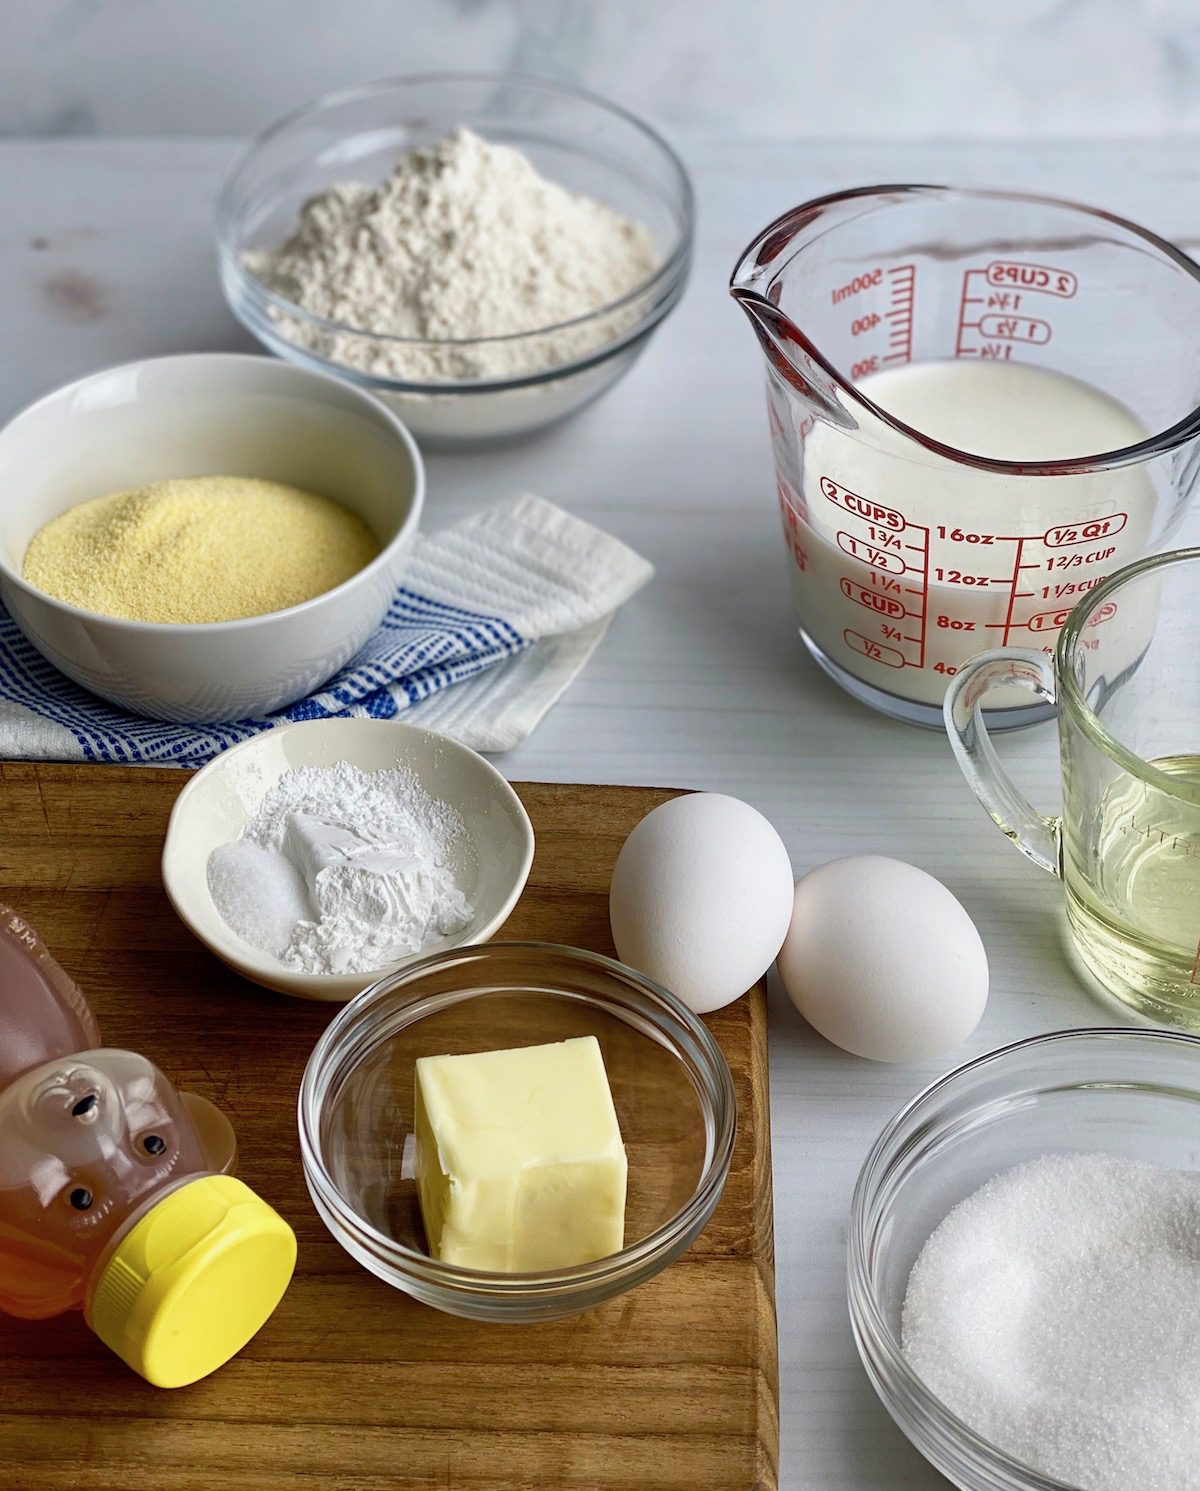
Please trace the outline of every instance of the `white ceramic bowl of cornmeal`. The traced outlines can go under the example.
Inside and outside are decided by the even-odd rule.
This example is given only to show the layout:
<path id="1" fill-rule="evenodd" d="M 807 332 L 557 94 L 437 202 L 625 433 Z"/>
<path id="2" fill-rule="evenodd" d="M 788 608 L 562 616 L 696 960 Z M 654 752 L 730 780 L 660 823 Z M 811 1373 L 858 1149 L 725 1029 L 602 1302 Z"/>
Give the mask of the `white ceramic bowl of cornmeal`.
<path id="1" fill-rule="evenodd" d="M 424 468 L 416 444 L 399 420 L 371 396 L 339 380 L 263 357 L 228 354 L 190 354 L 141 361 L 101 371 L 59 389 L 20 413 L 0 433 L 0 598 L 30 642 L 61 672 L 95 694 L 142 715 L 177 722 L 223 721 L 263 716 L 315 691 L 352 658 L 380 624 L 393 598 L 418 527 L 424 496 Z M 282 483 L 332 499 L 363 520 L 381 545 L 377 556 L 339 585 L 289 608 L 230 621 L 183 623 L 134 621 L 87 610 L 45 593 L 21 577 L 25 552 L 38 529 L 78 503 L 154 482 L 215 475 L 251 477 Z"/>

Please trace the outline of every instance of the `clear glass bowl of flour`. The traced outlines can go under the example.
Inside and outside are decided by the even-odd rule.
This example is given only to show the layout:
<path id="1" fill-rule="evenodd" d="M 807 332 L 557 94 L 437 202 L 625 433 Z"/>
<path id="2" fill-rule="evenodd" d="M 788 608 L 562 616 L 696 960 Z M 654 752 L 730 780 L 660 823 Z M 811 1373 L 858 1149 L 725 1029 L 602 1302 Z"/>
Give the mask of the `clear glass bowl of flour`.
<path id="1" fill-rule="evenodd" d="M 1075 1491 L 1075 1485 L 1031 1469 L 984 1439 L 934 1395 L 908 1363 L 901 1349 L 901 1312 L 914 1263 L 931 1233 L 955 1206 L 996 1175 L 1048 1155 L 1095 1153 L 1192 1172 L 1200 1169 L 1200 1038 L 1175 1032 L 1122 1028 L 1067 1030 L 1029 1039 L 991 1052 L 948 1074 L 913 1100 L 882 1132 L 863 1165 L 852 1202 L 848 1263 L 848 1294 L 852 1328 L 868 1377 L 892 1417 L 916 1448 L 962 1491 Z M 1013 1391 L 1024 1391 L 1035 1369 L 1010 1363 Z"/>
<path id="2" fill-rule="evenodd" d="M 509 74 L 447 74 L 392 79 L 324 97 L 271 126 L 248 147 L 223 186 L 218 207 L 218 254 L 223 291 L 237 319 L 269 350 L 291 361 L 339 376 L 385 399 L 415 435 L 432 444 L 461 448 L 519 437 L 571 415 L 612 386 L 634 364 L 654 330 L 680 299 L 689 273 L 694 225 L 693 193 L 683 162 L 654 129 L 618 107 L 570 86 Z M 269 287 L 251 270 L 257 256 L 277 248 L 295 232 L 304 203 L 336 186 L 358 182 L 378 187 L 412 151 L 432 147 L 464 127 L 488 142 L 520 150 L 546 180 L 601 204 L 644 228 L 654 251 L 643 275 L 614 300 L 552 325 L 499 337 L 418 337 L 383 335 L 315 313 Z"/>

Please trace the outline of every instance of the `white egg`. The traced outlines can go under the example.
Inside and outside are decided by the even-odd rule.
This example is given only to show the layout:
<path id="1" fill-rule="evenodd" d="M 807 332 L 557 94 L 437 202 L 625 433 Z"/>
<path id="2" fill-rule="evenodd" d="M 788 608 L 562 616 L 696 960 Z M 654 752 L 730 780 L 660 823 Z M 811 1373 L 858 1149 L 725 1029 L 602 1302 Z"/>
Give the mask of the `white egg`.
<path id="1" fill-rule="evenodd" d="M 756 809 L 729 795 L 696 793 L 673 799 L 650 812 L 632 831 L 620 852 L 610 887 L 610 921 L 619 959 L 665 986 L 701 1015 L 724 1006 L 752 987 L 771 965 L 787 931 L 792 912 L 793 884 L 789 855 L 776 830 Z"/>
<path id="2" fill-rule="evenodd" d="M 942 1055 L 964 1042 L 983 1015 L 988 991 L 988 960 L 978 932 L 963 906 L 940 881 L 912 865 L 878 855 L 833 860 L 804 876 L 796 884 L 792 921 L 778 959 L 780 977 L 798 1011 L 829 1041 L 855 1054 L 881 1062 L 915 1062 Z"/>

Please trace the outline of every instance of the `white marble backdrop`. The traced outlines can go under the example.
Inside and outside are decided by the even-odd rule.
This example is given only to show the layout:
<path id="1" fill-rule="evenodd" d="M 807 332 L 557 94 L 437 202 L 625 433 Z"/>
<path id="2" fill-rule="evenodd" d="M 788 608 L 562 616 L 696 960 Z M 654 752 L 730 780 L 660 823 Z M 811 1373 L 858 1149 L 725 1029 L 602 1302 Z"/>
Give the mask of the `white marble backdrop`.
<path id="1" fill-rule="evenodd" d="M 442 68 L 510 68 L 579 81 L 669 125 L 741 134 L 847 137 L 1105 136 L 1178 133 L 1200 127 L 1200 0 L 0 0 L 0 135 L 243 133 L 323 91 L 391 74 Z"/>

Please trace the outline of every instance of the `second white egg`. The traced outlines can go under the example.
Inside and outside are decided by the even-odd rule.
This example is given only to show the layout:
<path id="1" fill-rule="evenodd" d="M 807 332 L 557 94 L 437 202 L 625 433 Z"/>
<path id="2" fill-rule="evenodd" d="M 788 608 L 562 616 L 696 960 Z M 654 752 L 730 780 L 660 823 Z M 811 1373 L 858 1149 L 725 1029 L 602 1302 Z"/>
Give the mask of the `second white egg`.
<path id="1" fill-rule="evenodd" d="M 776 957 L 790 924 L 793 901 L 793 880 L 788 852 L 771 823 L 749 804 L 722 794 L 696 793 L 675 798 L 653 810 L 632 831 L 621 850 L 611 882 L 610 921 L 619 958 L 674 992 L 698 1014 L 709 1013 L 736 999 L 762 977 Z"/>
<path id="2" fill-rule="evenodd" d="M 983 1015 L 988 991 L 988 965 L 983 943 L 966 910 L 944 885 L 919 868 L 890 858 L 866 855 L 832 861 L 809 872 L 796 884 L 793 920 L 779 955 L 779 974 L 798 1011 L 828 1040 L 854 1054 L 882 1062 L 917 1062 L 946 1054 L 967 1039 Z"/>

